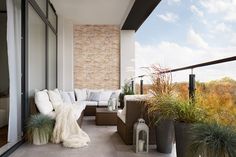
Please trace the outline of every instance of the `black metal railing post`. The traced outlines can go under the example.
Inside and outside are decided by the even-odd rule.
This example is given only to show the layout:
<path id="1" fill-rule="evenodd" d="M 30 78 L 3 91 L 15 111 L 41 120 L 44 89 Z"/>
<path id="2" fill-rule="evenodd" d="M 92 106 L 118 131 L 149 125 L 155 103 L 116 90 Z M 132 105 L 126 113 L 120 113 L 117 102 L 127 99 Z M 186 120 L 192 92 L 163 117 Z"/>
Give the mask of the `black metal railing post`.
<path id="1" fill-rule="evenodd" d="M 132 77 L 131 82 L 131 89 L 134 94 L 134 79 Z"/>
<path id="2" fill-rule="evenodd" d="M 143 92 L 143 76 L 141 76 L 140 79 L 140 93 L 142 96 Z"/>
<path id="3" fill-rule="evenodd" d="M 189 75 L 189 98 L 192 103 L 196 102 L 195 101 L 195 89 L 196 91 L 195 84 L 195 73 L 194 75 L 193 73 Z"/>

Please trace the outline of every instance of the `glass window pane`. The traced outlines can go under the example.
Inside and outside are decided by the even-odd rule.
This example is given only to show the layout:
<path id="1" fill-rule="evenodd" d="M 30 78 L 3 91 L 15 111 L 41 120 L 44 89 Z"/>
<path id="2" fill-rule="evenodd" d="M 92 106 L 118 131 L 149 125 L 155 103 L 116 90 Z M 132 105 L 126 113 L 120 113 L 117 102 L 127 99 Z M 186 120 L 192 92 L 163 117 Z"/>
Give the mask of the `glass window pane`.
<path id="1" fill-rule="evenodd" d="M 44 13 L 46 16 L 46 9 L 47 1 L 45 0 L 35 0 L 36 2 Z"/>
<path id="2" fill-rule="evenodd" d="M 57 87 L 57 64 L 56 60 L 57 61 L 56 42 L 56 36 L 50 28 L 48 26 L 48 68 L 47 72 L 48 72 L 47 78 L 48 82 L 48 89 L 53 89 Z"/>
<path id="3" fill-rule="evenodd" d="M 48 11 L 48 18 L 50 22 L 55 29 L 56 30 L 57 21 L 56 20 L 56 15 L 51 6 L 49 4 Z"/>
<path id="4" fill-rule="evenodd" d="M 34 94 L 34 90 L 37 89 L 42 89 L 46 88 L 46 79 L 45 81 L 46 75 L 46 56 L 45 49 L 46 51 L 45 36 L 46 27 L 45 24 L 39 16 L 33 9 L 30 4 L 29 6 L 28 29 L 28 59 L 29 65 L 28 63 L 29 83 L 29 96 L 31 96 Z"/>

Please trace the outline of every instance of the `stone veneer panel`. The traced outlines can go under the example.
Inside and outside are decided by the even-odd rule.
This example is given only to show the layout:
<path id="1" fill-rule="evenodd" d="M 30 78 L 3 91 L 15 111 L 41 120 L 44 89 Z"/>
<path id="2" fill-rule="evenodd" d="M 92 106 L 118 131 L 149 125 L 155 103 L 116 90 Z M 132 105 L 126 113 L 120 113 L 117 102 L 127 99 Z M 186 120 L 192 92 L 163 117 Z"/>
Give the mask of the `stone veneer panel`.
<path id="1" fill-rule="evenodd" d="M 118 89 L 120 86 L 120 31 L 119 27 L 115 26 L 103 25 L 74 25 L 74 88 L 80 88 L 103 89 Z"/>

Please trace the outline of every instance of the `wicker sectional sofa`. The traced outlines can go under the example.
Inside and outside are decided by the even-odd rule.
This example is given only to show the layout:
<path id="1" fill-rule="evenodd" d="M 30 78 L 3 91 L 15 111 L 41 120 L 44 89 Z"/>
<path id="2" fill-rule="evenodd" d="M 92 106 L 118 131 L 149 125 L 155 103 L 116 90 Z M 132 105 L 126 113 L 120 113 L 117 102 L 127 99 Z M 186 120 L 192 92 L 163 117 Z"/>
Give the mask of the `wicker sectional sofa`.
<path id="1" fill-rule="evenodd" d="M 137 95 L 132 96 L 128 95 L 124 97 L 124 106 L 123 110 L 118 110 L 117 117 L 117 129 L 118 133 L 124 142 L 125 144 L 130 145 L 133 143 L 133 128 L 135 121 L 136 123 L 139 118 L 144 118 L 145 121 L 148 126 L 149 124 L 149 122 L 147 114 L 147 109 L 145 103 L 145 96 Z M 153 127 L 149 127 L 149 143 L 151 144 L 155 144 L 155 130 Z"/>
<path id="2" fill-rule="evenodd" d="M 76 100 L 79 102 L 85 103 L 86 105 L 86 107 L 84 111 L 84 115 L 87 116 L 95 116 L 96 114 L 96 108 L 103 107 L 107 107 L 110 97 L 116 98 L 118 103 L 119 96 L 121 92 L 121 90 L 115 90 L 93 89 L 75 89 Z"/>

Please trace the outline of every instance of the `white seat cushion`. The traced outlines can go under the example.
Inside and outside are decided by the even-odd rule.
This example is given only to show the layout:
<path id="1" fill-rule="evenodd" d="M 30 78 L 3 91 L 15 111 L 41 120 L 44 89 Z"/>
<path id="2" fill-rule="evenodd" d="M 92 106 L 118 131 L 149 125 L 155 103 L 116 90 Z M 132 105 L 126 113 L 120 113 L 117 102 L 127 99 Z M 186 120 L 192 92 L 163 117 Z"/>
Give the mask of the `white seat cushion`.
<path id="1" fill-rule="evenodd" d="M 117 116 L 125 123 L 126 123 L 126 119 L 125 121 L 126 117 L 125 116 L 127 115 L 122 114 L 122 110 L 118 110 L 117 112 Z"/>
<path id="2" fill-rule="evenodd" d="M 108 106 L 108 101 L 99 101 L 98 104 L 98 106 Z"/>
<path id="3" fill-rule="evenodd" d="M 73 104 L 80 106 L 82 109 L 83 107 L 83 111 L 85 109 L 86 105 L 86 101 L 77 101 Z"/>
<path id="4" fill-rule="evenodd" d="M 75 89 L 75 94 L 78 102 L 79 101 L 85 101 L 87 98 L 87 89 Z"/>
<path id="5" fill-rule="evenodd" d="M 98 104 L 98 102 L 94 101 L 85 101 L 86 106 L 97 106 Z"/>
<path id="6" fill-rule="evenodd" d="M 35 93 L 35 103 L 40 113 L 44 114 L 45 115 L 46 115 L 53 111 L 53 107 L 51 101 L 50 103 L 49 97 L 46 90 L 42 91 L 39 91 Z"/>

